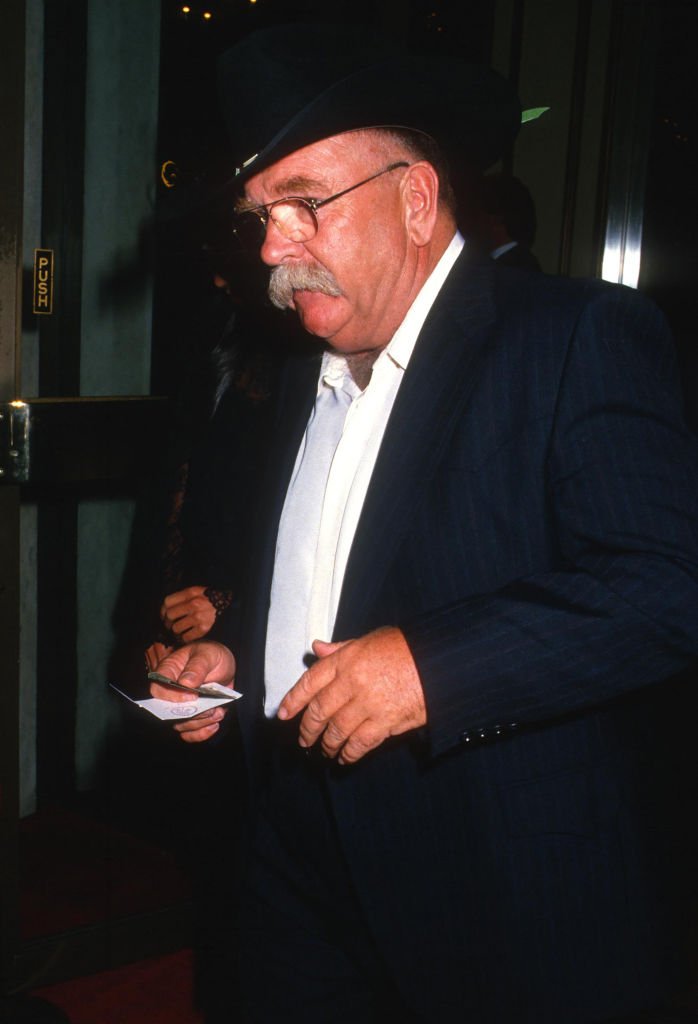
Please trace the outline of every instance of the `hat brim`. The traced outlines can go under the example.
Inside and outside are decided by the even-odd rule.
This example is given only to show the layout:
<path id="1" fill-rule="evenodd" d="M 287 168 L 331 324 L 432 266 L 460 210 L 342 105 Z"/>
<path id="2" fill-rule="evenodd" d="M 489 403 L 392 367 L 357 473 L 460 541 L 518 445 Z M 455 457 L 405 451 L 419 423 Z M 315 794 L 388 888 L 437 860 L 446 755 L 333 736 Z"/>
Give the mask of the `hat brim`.
<path id="1" fill-rule="evenodd" d="M 360 129 L 391 128 L 415 130 L 431 136 L 441 147 L 451 162 L 460 160 L 479 170 L 486 170 L 506 153 L 513 144 L 521 123 L 521 109 L 515 91 L 505 79 L 489 68 L 448 58 L 411 57 L 393 59 L 361 70 L 331 85 L 290 119 L 260 151 L 242 158 L 229 185 L 241 186 L 254 175 L 292 153 L 327 138 Z"/>

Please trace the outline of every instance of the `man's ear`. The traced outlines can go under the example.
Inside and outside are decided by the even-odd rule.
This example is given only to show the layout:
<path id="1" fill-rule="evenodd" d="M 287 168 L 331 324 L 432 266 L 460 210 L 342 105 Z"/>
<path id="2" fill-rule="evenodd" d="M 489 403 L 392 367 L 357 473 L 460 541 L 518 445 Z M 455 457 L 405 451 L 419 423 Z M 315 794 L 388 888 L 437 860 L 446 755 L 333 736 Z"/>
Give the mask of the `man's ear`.
<path id="1" fill-rule="evenodd" d="M 420 161 L 410 166 L 402 184 L 405 221 L 409 236 L 415 245 L 422 247 L 430 242 L 434 231 L 437 217 L 439 186 L 438 176 L 432 165 L 425 161 Z"/>

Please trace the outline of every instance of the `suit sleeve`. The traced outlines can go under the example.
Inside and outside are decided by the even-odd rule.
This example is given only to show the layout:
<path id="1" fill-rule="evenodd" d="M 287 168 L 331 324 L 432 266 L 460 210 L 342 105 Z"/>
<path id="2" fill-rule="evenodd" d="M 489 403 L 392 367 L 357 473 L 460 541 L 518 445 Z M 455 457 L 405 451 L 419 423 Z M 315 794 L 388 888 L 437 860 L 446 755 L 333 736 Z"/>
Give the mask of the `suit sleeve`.
<path id="1" fill-rule="evenodd" d="M 560 380 L 544 475 L 559 560 L 553 567 L 514 581 L 496 591 L 433 610 L 403 626 L 425 690 L 432 753 L 438 754 L 465 740 L 489 738 L 590 708 L 684 669 L 698 655 L 698 482 L 696 440 L 683 426 L 674 371 L 673 344 L 660 314 L 653 305 L 624 289 L 608 289 L 591 296 L 572 333 Z"/>

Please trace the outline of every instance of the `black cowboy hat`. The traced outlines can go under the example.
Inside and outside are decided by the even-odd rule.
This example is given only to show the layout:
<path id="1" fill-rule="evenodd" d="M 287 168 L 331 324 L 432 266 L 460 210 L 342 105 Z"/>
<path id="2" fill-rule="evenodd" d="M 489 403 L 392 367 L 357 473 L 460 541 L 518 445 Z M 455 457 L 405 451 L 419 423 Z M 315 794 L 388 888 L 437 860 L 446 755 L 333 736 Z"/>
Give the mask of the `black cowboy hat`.
<path id="1" fill-rule="evenodd" d="M 292 24 L 265 29 L 247 36 L 219 58 L 219 93 L 232 144 L 236 185 L 291 153 L 320 140 L 353 130 L 377 127 L 409 128 L 432 136 L 452 162 L 463 161 L 473 168 L 484 171 L 509 150 L 521 124 L 521 108 L 514 88 L 492 69 L 449 57 L 404 56 L 392 52 L 369 29 L 353 26 Z"/>

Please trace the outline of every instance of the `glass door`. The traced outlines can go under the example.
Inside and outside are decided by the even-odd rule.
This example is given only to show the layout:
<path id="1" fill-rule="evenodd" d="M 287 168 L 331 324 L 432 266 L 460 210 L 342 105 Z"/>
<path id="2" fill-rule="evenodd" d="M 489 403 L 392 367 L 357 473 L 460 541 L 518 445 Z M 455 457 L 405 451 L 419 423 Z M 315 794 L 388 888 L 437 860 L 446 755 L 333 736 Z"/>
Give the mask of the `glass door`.
<path id="1" fill-rule="evenodd" d="M 0 67 L 0 120 L 3 125 L 3 158 L 0 164 L 0 612 L 3 708 L 0 748 L 0 947 L 3 991 L 10 992 L 93 971 L 186 943 L 190 918 L 187 879 L 179 867 L 177 820 L 164 779 L 172 769 L 173 744 L 123 709 L 107 684 L 144 676 L 141 634 L 155 598 L 151 589 L 156 563 L 150 530 L 155 471 L 165 441 L 166 401 L 150 395 L 152 288 L 151 233 L 156 179 L 161 5 L 154 0 L 133 4 L 63 0 L 9 0 L 4 4 Z"/>

